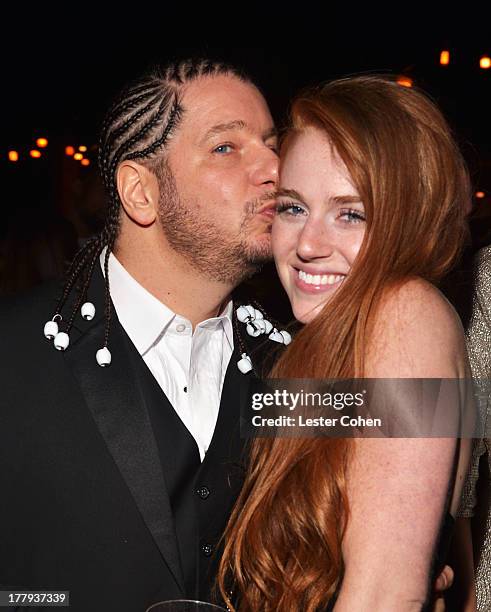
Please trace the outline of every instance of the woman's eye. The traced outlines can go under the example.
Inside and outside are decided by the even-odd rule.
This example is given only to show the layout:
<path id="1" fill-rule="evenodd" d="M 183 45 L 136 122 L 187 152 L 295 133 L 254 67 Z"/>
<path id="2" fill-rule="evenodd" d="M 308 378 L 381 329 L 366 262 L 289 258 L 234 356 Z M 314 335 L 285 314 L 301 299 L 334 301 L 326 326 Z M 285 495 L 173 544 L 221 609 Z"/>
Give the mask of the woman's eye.
<path id="1" fill-rule="evenodd" d="M 279 214 L 286 214 L 294 216 L 299 216 L 306 212 L 304 208 L 298 204 L 290 202 L 282 202 L 277 204 L 276 211 Z"/>
<path id="2" fill-rule="evenodd" d="M 366 220 L 364 213 L 358 210 L 354 209 L 347 209 L 340 212 L 340 218 L 344 219 L 348 223 L 360 223 Z"/>
<path id="3" fill-rule="evenodd" d="M 217 147 L 212 151 L 215 153 L 224 154 L 229 153 L 233 150 L 233 146 L 229 144 L 222 144 Z"/>

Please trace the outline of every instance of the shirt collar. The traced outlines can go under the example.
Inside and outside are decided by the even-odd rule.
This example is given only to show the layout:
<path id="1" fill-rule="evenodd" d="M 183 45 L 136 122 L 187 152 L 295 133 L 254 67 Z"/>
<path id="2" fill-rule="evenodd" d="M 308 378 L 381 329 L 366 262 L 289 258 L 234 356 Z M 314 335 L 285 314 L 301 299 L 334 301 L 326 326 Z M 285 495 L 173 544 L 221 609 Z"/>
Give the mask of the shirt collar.
<path id="1" fill-rule="evenodd" d="M 109 268 L 111 296 L 119 321 L 137 349 L 140 355 L 144 355 L 163 335 L 176 316 L 185 321 L 187 320 L 179 316 L 149 292 L 128 273 L 111 251 L 109 258 Z M 232 323 L 233 309 L 233 303 L 230 299 L 218 317 L 211 318 L 199 324 L 200 326 L 221 320 L 223 329 L 229 345 L 233 350 L 233 327 Z M 100 263 L 104 276 L 104 262 L 106 246 L 100 254 Z"/>
<path id="2" fill-rule="evenodd" d="M 174 319 L 175 313 L 161 302 L 132 277 L 111 252 L 108 260 L 111 296 L 119 321 L 141 355 L 145 353 Z M 104 260 L 106 248 L 104 248 L 100 256 L 101 267 L 104 275 Z"/>
<path id="3" fill-rule="evenodd" d="M 232 321 L 233 313 L 233 301 L 230 299 L 222 311 L 222 313 L 217 318 L 222 320 L 223 329 L 228 343 L 232 351 L 234 347 L 233 334 L 233 325 Z"/>

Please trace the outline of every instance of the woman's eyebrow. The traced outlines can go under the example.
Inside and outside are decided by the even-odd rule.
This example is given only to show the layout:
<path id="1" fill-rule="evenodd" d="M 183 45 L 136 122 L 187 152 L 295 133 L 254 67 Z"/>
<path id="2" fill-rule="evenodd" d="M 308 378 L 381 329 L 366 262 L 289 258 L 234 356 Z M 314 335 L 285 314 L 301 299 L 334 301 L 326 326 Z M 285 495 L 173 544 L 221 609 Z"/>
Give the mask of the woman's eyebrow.
<path id="1" fill-rule="evenodd" d="M 356 203 L 360 203 L 361 199 L 359 195 L 351 194 L 349 195 L 340 195 L 328 198 L 328 200 L 335 202 L 333 203 L 343 204 Z"/>
<path id="2" fill-rule="evenodd" d="M 303 201 L 304 199 L 302 195 L 297 191 L 293 189 L 283 188 L 278 188 L 274 193 L 274 197 L 286 196 Z"/>

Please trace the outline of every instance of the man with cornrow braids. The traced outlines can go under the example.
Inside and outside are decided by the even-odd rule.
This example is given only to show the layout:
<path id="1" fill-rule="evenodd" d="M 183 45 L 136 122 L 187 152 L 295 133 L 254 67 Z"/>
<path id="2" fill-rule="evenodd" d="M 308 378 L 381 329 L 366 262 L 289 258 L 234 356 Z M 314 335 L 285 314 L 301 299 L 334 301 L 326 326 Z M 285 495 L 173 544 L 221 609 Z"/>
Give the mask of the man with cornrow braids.
<path id="1" fill-rule="evenodd" d="M 85 244 L 72 263 L 61 291 L 49 286 L 2 304 L 0 316 L 4 346 L 0 433 L 1 548 L 0 589 L 70 591 L 70 609 L 79 612 L 141 612 L 157 601 L 186 598 L 213 601 L 212 587 L 220 554 L 219 541 L 241 484 L 244 443 L 239 437 L 239 398 L 248 378 L 236 367 L 246 349 L 230 292 L 270 258 L 270 230 L 278 168 L 275 128 L 265 100 L 255 86 L 237 70 L 223 64 L 200 60 L 179 62 L 146 76 L 127 88 L 108 113 L 102 127 L 99 154 L 100 169 L 109 198 L 104 230 Z"/>

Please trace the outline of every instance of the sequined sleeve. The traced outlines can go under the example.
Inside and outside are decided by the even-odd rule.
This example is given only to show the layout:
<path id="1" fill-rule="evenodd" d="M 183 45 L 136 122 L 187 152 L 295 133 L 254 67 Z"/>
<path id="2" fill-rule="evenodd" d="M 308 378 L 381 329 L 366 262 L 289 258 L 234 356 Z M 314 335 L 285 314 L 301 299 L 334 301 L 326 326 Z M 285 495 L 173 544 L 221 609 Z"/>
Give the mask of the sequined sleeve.
<path id="1" fill-rule="evenodd" d="M 479 252 L 477 257 L 474 271 L 475 277 L 475 292 L 473 300 L 473 309 L 470 323 L 466 334 L 468 351 L 473 379 L 487 380 L 491 378 L 491 247 L 486 247 Z M 458 515 L 462 517 L 473 517 L 473 510 L 476 503 L 476 485 L 478 474 L 480 457 L 486 450 L 490 440 L 479 439 L 474 441 L 472 458 L 463 493 Z M 482 406 L 487 420 L 491 415 L 491 401 L 489 397 Z"/>

